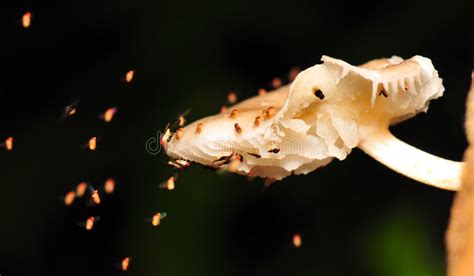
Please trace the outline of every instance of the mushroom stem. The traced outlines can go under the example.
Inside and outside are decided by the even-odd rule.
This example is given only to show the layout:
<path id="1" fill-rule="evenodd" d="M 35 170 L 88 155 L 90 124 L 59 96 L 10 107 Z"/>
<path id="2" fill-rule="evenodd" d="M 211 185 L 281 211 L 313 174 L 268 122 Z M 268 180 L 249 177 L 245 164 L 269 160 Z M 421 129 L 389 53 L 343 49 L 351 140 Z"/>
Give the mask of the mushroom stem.
<path id="1" fill-rule="evenodd" d="M 455 191 L 459 189 L 460 185 L 460 178 L 464 164 L 463 162 L 458 162 L 445 159 L 432 155 L 407 144 L 397 138 L 387 129 L 382 129 L 366 139 L 362 140 L 358 147 L 366 153 L 381 163 L 393 170 L 412 179 L 416 180 L 422 183 L 443 189 Z"/>

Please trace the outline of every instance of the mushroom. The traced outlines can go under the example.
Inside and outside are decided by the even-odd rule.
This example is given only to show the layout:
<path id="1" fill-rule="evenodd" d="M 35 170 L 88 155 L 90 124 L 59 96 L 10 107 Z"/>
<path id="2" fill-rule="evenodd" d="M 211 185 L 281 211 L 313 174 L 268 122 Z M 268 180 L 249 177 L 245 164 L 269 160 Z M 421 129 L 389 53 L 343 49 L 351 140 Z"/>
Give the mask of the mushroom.
<path id="1" fill-rule="evenodd" d="M 227 156 L 238 155 L 243 156 L 237 168 L 233 167 L 233 172 L 279 180 L 292 174 L 306 174 L 331 162 L 335 158 L 343 161 L 353 148 L 358 147 L 383 164 L 400 173 L 423 183 L 450 190 L 457 190 L 463 163 L 443 159 L 426 153 L 399 140 L 389 132 L 389 126 L 412 117 L 418 113 L 427 111 L 430 100 L 441 97 L 445 89 L 430 59 L 418 56 L 405 60 L 399 57 L 374 60 L 357 67 L 335 58 L 323 56 L 322 62 L 299 73 L 293 83 L 254 97 L 228 108 L 228 111 L 201 119 L 185 127 L 166 144 L 166 153 L 172 158 L 189 160 L 208 166 L 228 169 L 228 164 L 213 162 Z"/>

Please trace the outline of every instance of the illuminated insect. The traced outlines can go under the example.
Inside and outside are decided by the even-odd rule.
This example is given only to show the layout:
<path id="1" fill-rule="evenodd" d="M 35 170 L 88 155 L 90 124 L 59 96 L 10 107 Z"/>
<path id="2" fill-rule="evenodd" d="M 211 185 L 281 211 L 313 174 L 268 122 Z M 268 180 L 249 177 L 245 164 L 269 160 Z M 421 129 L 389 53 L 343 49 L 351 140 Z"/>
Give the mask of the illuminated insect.
<path id="1" fill-rule="evenodd" d="M 231 119 L 235 119 L 236 118 L 238 114 L 238 110 L 237 109 L 233 109 L 231 112 L 230 117 Z"/>
<path id="2" fill-rule="evenodd" d="M 127 83 L 131 83 L 134 77 L 134 70 L 130 70 L 126 73 L 125 78 L 125 80 Z"/>
<path id="3" fill-rule="evenodd" d="M 176 122 L 173 126 L 174 127 L 179 126 L 177 127 L 182 127 L 184 126 L 186 122 L 186 118 L 184 117 L 187 116 L 191 111 L 191 109 L 187 109 L 186 111 L 179 115 Z"/>
<path id="4" fill-rule="evenodd" d="M 275 178 L 267 177 L 269 178 L 265 178 L 264 185 L 264 189 L 268 188 L 269 186 L 277 181 Z"/>
<path id="5" fill-rule="evenodd" d="M 326 97 L 325 96 L 321 90 L 317 87 L 313 87 L 313 89 L 312 89 L 315 96 L 319 98 L 321 100 L 322 100 Z"/>
<path id="6" fill-rule="evenodd" d="M 89 150 L 94 151 L 96 150 L 97 144 L 97 137 L 93 136 L 95 137 L 90 138 L 88 144 L 88 146 Z"/>
<path id="7" fill-rule="evenodd" d="M 192 163 L 188 161 L 183 159 L 179 159 L 174 161 L 176 161 L 176 163 L 177 163 L 183 167 L 189 167 L 191 164 Z"/>
<path id="8" fill-rule="evenodd" d="M 11 151 L 13 148 L 13 144 L 14 140 L 13 137 L 8 137 L 5 141 L 5 142 L 0 145 L 3 147 L 5 147 L 6 150 Z"/>
<path id="9" fill-rule="evenodd" d="M 219 159 L 213 161 L 214 164 L 218 166 L 228 165 L 229 164 L 234 160 L 243 161 L 243 159 L 242 155 L 233 153 L 232 153 L 229 155 L 220 157 Z"/>
<path id="10" fill-rule="evenodd" d="M 377 89 L 379 93 L 378 94 L 379 96 L 382 95 L 385 97 L 388 97 L 387 91 L 385 89 L 383 85 L 384 84 L 379 83 Z"/>
<path id="11" fill-rule="evenodd" d="M 183 128 L 180 128 L 176 130 L 175 134 L 176 140 L 178 140 L 182 138 L 183 134 Z"/>
<path id="12" fill-rule="evenodd" d="M 282 82 L 280 78 L 274 78 L 272 81 L 272 85 L 274 88 L 278 88 L 282 86 Z"/>
<path id="13" fill-rule="evenodd" d="M 240 159 L 235 159 L 231 160 L 227 168 L 228 171 L 232 172 L 236 172 L 238 169 L 241 163 L 241 159 L 239 158 Z"/>
<path id="14" fill-rule="evenodd" d="M 250 170 L 247 174 L 246 178 L 247 182 L 251 182 L 255 179 L 257 178 L 254 173 L 253 170 Z M 261 190 L 261 191 L 265 191 L 266 188 L 268 188 L 264 186 Z"/>
<path id="15" fill-rule="evenodd" d="M 130 257 L 128 257 L 124 258 L 121 262 L 121 270 L 123 271 L 127 271 L 129 267 L 131 261 Z"/>
<path id="16" fill-rule="evenodd" d="M 161 135 L 160 140 L 160 145 L 166 146 L 167 142 L 168 144 L 169 139 L 171 136 L 171 131 L 169 127 L 169 124 L 168 124 L 165 129 L 165 130 L 164 134 Z"/>
<path id="17" fill-rule="evenodd" d="M 256 158 L 261 158 L 261 155 L 254 153 L 246 153 L 248 154 L 255 157 Z"/>
<path id="18" fill-rule="evenodd" d="M 228 107 L 226 106 L 221 106 L 220 111 L 220 113 L 226 113 L 228 111 Z"/>
<path id="19" fill-rule="evenodd" d="M 27 12 L 23 14 L 22 19 L 22 26 L 25 28 L 29 28 L 31 24 L 31 19 L 32 15 L 31 12 Z"/>
<path id="20" fill-rule="evenodd" d="M 280 151 L 280 149 L 278 148 L 273 148 L 269 150 L 266 152 L 271 153 L 278 154 Z"/>
<path id="21" fill-rule="evenodd" d="M 99 115 L 99 118 L 105 121 L 106 122 L 111 122 L 116 113 L 117 113 L 118 109 L 115 107 L 110 107 L 112 108 L 108 108 L 104 113 Z"/>
<path id="22" fill-rule="evenodd" d="M 236 124 L 235 122 L 234 126 L 235 130 L 238 134 L 242 133 L 242 129 L 237 122 Z"/>
<path id="23" fill-rule="evenodd" d="M 80 223 L 80 227 L 81 226 L 85 227 L 86 230 L 91 231 L 94 227 L 96 223 L 100 220 L 100 217 L 98 216 L 92 216 L 86 219 L 85 223 Z"/>
<path id="24" fill-rule="evenodd" d="M 75 115 L 77 112 L 77 107 L 79 103 L 79 100 L 77 100 L 72 103 L 68 105 L 64 108 L 63 113 L 61 117 L 63 120 L 67 118 L 68 117 Z"/>
<path id="25" fill-rule="evenodd" d="M 91 196 L 92 201 L 97 205 L 101 203 L 100 194 L 99 196 L 98 190 L 93 190 Z"/>
<path id="26" fill-rule="evenodd" d="M 263 118 L 266 120 L 270 119 L 276 112 L 276 110 L 273 106 L 269 106 L 271 107 L 266 108 L 262 113 Z"/>
<path id="27" fill-rule="evenodd" d="M 76 190 L 75 192 L 77 197 L 81 197 L 84 196 L 85 193 L 88 187 L 88 184 L 86 182 L 82 182 L 80 183 L 76 186 Z"/>
<path id="28" fill-rule="evenodd" d="M 201 132 L 203 127 L 203 123 L 198 123 L 196 127 L 195 132 L 196 134 L 200 134 Z"/>
<path id="29" fill-rule="evenodd" d="M 169 165 L 181 170 L 190 166 L 191 164 L 192 163 L 183 159 L 175 159 L 177 160 L 172 160 L 168 161 L 168 165 Z"/>
<path id="30" fill-rule="evenodd" d="M 297 75 L 300 73 L 300 68 L 296 67 L 292 67 L 294 68 L 291 68 L 289 73 L 288 76 L 289 81 L 291 82 L 295 80 Z"/>
<path id="31" fill-rule="evenodd" d="M 75 192 L 71 191 L 67 193 L 64 197 L 64 203 L 66 206 L 70 206 L 74 201 L 76 195 Z"/>
<path id="32" fill-rule="evenodd" d="M 301 237 L 299 233 L 295 233 L 293 236 L 293 245 L 297 248 L 301 247 L 302 242 Z"/>
<path id="33" fill-rule="evenodd" d="M 174 176 L 170 177 L 164 182 L 159 185 L 159 188 L 163 189 L 174 190 L 175 188 L 175 183 L 177 179 L 178 175 L 175 174 Z"/>
<path id="34" fill-rule="evenodd" d="M 237 101 L 237 94 L 234 92 L 229 92 L 227 96 L 227 101 L 231 104 L 235 104 Z"/>
<path id="35" fill-rule="evenodd" d="M 151 220 L 151 224 L 156 227 L 156 226 L 160 225 L 162 219 L 164 219 L 167 215 L 167 213 L 165 212 L 161 212 L 156 213 L 156 214 L 152 216 Z"/>
<path id="36" fill-rule="evenodd" d="M 109 178 L 105 181 L 104 186 L 104 191 L 108 194 L 112 194 L 114 192 L 115 186 L 115 182 L 113 178 Z"/>
<path id="37" fill-rule="evenodd" d="M 7 150 L 12 150 L 13 148 L 13 139 L 14 141 L 13 137 L 8 137 L 10 138 L 7 138 L 5 142 L 5 146 Z"/>
<path id="38" fill-rule="evenodd" d="M 254 126 L 257 127 L 260 125 L 261 121 L 261 117 L 259 116 L 257 116 L 254 121 Z"/>
<path id="39" fill-rule="evenodd" d="M 184 116 L 182 115 L 181 114 L 178 118 L 178 124 L 181 128 L 182 127 L 185 125 L 186 120 Z"/>

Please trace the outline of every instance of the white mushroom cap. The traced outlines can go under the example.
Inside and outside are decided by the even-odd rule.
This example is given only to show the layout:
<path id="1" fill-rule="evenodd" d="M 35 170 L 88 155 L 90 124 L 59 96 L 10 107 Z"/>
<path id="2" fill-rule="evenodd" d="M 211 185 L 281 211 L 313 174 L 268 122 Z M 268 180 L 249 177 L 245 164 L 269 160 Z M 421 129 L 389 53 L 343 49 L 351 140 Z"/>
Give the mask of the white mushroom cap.
<path id="1" fill-rule="evenodd" d="M 323 64 L 316 65 L 301 72 L 292 84 L 263 95 L 256 96 L 229 108 L 228 112 L 204 118 L 185 127 L 177 138 L 175 134 L 166 146 L 166 153 L 173 158 L 180 158 L 200 163 L 204 165 L 217 167 L 216 159 L 238 153 L 243 158 L 235 171 L 239 173 L 281 179 L 291 174 L 305 174 L 327 164 L 334 158 L 341 160 L 345 159 L 348 153 L 362 141 L 380 129 L 387 129 L 389 124 L 409 118 L 422 111 L 426 111 L 430 100 L 442 96 L 444 89 L 442 82 L 429 59 L 418 56 L 405 60 L 398 57 L 371 61 L 359 67 L 353 66 L 341 60 L 323 56 Z M 259 124 L 254 123 L 260 115 Z"/>

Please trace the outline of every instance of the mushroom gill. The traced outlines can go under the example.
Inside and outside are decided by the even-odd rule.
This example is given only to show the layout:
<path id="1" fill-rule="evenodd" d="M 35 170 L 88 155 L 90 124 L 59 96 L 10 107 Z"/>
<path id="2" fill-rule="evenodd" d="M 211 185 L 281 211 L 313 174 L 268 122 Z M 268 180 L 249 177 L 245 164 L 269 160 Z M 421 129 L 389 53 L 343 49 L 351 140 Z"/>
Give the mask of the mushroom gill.
<path id="1" fill-rule="evenodd" d="M 208 166 L 229 169 L 237 173 L 270 178 L 278 180 L 293 174 L 306 174 L 329 163 L 333 158 L 344 160 L 354 147 L 359 146 L 362 150 L 390 168 L 424 183 L 447 189 L 456 189 L 462 164 L 432 156 L 405 144 L 391 135 L 388 130 L 389 125 L 412 117 L 421 111 L 426 112 L 430 101 L 442 96 L 444 89 L 442 82 L 429 59 L 419 56 L 404 60 L 398 57 L 374 60 L 357 67 L 338 59 L 322 56 L 323 63 L 309 68 L 299 73 L 293 83 L 268 93 L 253 97 L 229 108 L 227 112 L 201 119 L 181 129 L 178 138 L 175 134 L 166 145 L 166 153 L 172 158 L 189 160 Z M 428 157 L 428 164 L 437 169 L 443 166 L 448 166 L 448 172 L 435 171 L 414 163 Z M 402 154 L 392 149 L 407 151 Z M 238 159 L 238 164 L 229 161 Z M 406 160 L 407 165 L 398 165 Z M 415 157 L 412 161 L 411 154 Z"/>

